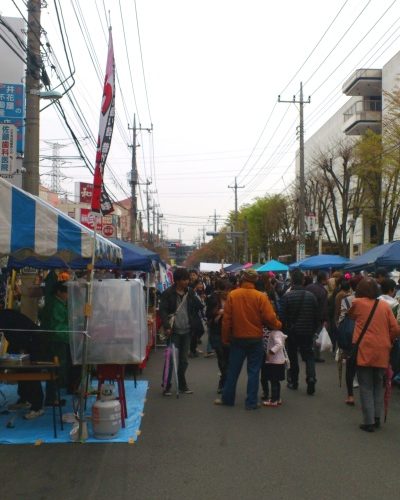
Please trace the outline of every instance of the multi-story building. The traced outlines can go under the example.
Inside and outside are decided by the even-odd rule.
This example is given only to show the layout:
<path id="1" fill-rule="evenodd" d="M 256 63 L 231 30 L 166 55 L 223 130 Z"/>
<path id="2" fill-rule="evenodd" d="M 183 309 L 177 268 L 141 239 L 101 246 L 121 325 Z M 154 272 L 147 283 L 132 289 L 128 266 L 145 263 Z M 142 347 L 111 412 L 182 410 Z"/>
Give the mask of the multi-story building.
<path id="1" fill-rule="evenodd" d="M 356 69 L 351 76 L 345 81 L 342 87 L 343 93 L 351 98 L 305 142 L 305 177 L 316 168 L 318 156 L 324 155 L 329 156 L 329 151 L 334 149 L 335 145 L 353 142 L 370 129 L 377 133 L 386 133 L 382 128 L 382 116 L 387 108 L 385 93 L 393 91 L 399 83 L 400 71 L 400 51 L 386 63 L 381 69 L 369 68 Z M 376 228 L 364 213 L 356 220 L 354 230 L 354 246 L 355 254 L 364 252 L 371 245 L 375 243 Z M 333 169 L 340 169 L 340 158 L 334 158 L 333 154 L 331 159 Z M 299 157 L 297 153 L 296 158 L 296 171 L 299 172 Z M 351 213 L 348 222 L 350 224 Z"/>

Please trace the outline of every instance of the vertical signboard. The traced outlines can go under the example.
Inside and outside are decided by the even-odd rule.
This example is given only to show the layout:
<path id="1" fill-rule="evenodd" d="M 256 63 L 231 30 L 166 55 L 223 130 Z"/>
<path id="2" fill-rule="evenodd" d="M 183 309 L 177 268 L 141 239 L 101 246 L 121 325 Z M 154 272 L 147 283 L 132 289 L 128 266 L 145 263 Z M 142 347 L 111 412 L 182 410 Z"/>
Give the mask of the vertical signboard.
<path id="1" fill-rule="evenodd" d="M 0 176 L 4 178 L 10 178 L 14 174 L 15 168 L 16 151 L 17 131 L 16 127 L 13 125 L 4 124 L 0 124 L 0 144 L 1 148 L 0 153 Z"/>
<path id="2" fill-rule="evenodd" d="M 17 154 L 23 154 L 24 148 L 24 111 L 25 107 L 24 100 L 24 84 L 6 83 L 0 83 L 0 124 L 9 124 L 13 125 L 17 128 L 16 147 Z"/>

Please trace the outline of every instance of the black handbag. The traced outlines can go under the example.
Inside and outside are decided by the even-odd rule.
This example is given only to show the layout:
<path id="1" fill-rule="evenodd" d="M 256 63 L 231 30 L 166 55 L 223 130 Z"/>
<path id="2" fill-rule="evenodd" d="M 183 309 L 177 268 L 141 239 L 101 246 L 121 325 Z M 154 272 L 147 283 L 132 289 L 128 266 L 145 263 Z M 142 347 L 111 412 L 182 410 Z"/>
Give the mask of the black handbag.
<path id="1" fill-rule="evenodd" d="M 353 372 L 354 374 L 357 364 L 357 358 L 359 346 L 368 328 L 376 309 L 380 300 L 376 299 L 373 306 L 368 318 L 364 326 L 356 343 L 352 345 L 351 349 L 350 354 L 347 360 L 347 365 L 350 369 L 354 370 Z"/>

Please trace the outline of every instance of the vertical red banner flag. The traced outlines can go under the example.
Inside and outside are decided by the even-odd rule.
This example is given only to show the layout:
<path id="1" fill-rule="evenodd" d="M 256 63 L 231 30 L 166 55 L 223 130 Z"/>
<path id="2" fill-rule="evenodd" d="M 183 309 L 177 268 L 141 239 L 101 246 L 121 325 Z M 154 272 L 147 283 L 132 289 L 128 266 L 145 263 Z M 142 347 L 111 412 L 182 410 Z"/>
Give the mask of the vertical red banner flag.
<path id="1" fill-rule="evenodd" d="M 112 32 L 110 27 L 109 33 L 108 56 L 104 84 L 99 126 L 99 130 L 97 146 L 96 159 L 91 206 L 91 211 L 106 215 L 113 212 L 113 206 L 105 190 L 103 181 L 104 175 L 104 169 L 111 143 L 115 116 L 115 64 L 113 47 Z"/>

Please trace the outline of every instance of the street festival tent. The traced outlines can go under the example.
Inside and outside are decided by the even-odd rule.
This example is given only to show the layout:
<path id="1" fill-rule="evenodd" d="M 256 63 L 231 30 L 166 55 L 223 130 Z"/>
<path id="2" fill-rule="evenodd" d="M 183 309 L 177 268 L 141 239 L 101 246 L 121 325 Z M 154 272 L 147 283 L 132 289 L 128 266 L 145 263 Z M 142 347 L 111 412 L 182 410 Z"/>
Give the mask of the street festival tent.
<path id="1" fill-rule="evenodd" d="M 378 246 L 357 257 L 349 262 L 344 268 L 349 271 L 372 270 L 378 267 L 384 267 L 390 269 L 397 267 L 400 267 L 400 241 L 394 241 Z"/>
<path id="2" fill-rule="evenodd" d="M 280 262 L 273 259 L 272 259 L 257 269 L 257 272 L 270 272 L 268 271 L 275 272 L 286 272 L 290 269 L 289 268 L 288 266 Z"/>
<path id="3" fill-rule="evenodd" d="M 0 177 L 0 256 L 11 256 L 9 267 L 63 268 L 61 267 L 85 268 L 91 260 L 94 232 L 39 198 L 28 193 L 14 186 Z M 100 235 L 96 235 L 95 267 L 107 267 L 120 261 L 122 257 L 122 250 L 116 245 Z"/>
<path id="4" fill-rule="evenodd" d="M 227 267 L 231 265 L 231 264 L 211 263 L 204 262 L 200 262 L 200 272 L 220 272 L 222 269 L 222 266 L 225 271 Z"/>
<path id="5" fill-rule="evenodd" d="M 242 268 L 243 270 L 243 265 L 239 263 L 233 263 L 226 267 L 224 267 L 224 271 L 230 273 L 232 273 L 240 271 Z"/>
<path id="6" fill-rule="evenodd" d="M 306 270 L 325 270 L 335 268 L 344 268 L 350 261 L 348 258 L 337 255 L 321 254 L 319 255 L 311 256 L 295 263 L 289 265 L 289 270 L 291 271 L 295 269 Z"/>
<path id="7" fill-rule="evenodd" d="M 165 266 L 160 257 L 156 252 L 151 251 L 146 248 L 138 246 L 132 243 L 117 239 L 110 239 L 114 244 L 121 248 L 122 252 L 122 262 L 120 268 L 124 270 L 139 270 L 149 272 L 152 270 L 154 262 Z M 115 265 L 111 267 L 116 267 Z"/>

